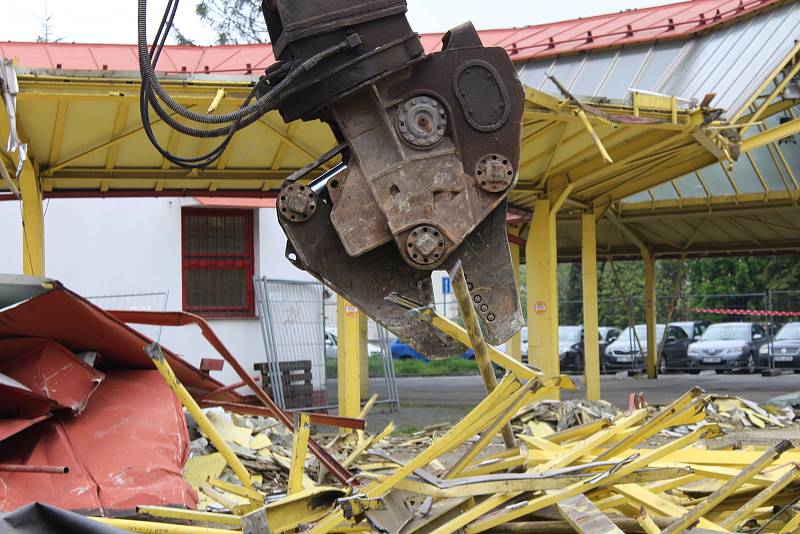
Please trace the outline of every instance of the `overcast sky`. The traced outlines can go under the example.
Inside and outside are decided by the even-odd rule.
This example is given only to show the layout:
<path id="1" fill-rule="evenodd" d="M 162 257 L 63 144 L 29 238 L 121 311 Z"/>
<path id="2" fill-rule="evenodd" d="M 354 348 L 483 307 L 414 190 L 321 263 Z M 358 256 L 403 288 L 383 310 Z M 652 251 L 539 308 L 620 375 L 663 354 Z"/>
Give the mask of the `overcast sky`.
<path id="1" fill-rule="evenodd" d="M 42 34 L 42 21 L 47 3 L 54 35 L 66 42 L 102 43 L 136 43 L 137 0 L 0 0 L 4 4 L 0 21 L 0 41 L 33 41 Z M 480 29 L 522 26 L 618 11 L 628 9 L 673 3 L 673 0 L 408 0 L 410 21 L 415 30 L 421 32 L 443 31 L 470 19 Z M 193 13 L 197 0 L 182 0 L 176 23 L 181 32 L 199 44 L 212 44 L 214 36 Z M 149 35 L 152 36 L 166 4 L 166 0 L 148 0 Z"/>

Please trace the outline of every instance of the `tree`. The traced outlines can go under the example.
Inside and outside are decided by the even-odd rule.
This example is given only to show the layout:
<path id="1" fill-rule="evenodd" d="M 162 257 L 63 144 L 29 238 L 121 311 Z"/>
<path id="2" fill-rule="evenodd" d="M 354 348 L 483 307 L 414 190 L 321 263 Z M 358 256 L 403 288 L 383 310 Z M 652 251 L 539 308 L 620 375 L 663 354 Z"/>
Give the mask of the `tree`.
<path id="1" fill-rule="evenodd" d="M 59 42 L 64 39 L 60 37 L 54 37 L 53 23 L 52 20 L 53 16 L 49 11 L 48 1 L 45 1 L 44 8 L 44 15 L 40 18 L 40 22 L 42 30 L 42 34 L 36 37 L 36 41 L 42 43 L 55 42 Z"/>
<path id="2" fill-rule="evenodd" d="M 201 0 L 196 6 L 196 14 L 217 33 L 217 44 L 262 43 L 268 40 L 267 26 L 264 20 L 260 0 Z"/>

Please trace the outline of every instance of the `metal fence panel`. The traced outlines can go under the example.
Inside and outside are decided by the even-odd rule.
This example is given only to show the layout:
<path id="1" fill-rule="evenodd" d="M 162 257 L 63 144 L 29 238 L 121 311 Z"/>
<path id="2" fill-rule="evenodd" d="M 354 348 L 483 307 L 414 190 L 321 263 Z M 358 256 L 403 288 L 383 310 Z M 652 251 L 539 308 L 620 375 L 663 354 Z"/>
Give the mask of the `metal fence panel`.
<path id="1" fill-rule="evenodd" d="M 287 409 L 331 409 L 337 407 L 337 364 L 338 344 L 336 310 L 336 295 L 318 282 L 297 282 L 265 279 L 256 277 L 254 281 L 257 310 L 259 316 L 267 361 L 263 366 L 268 379 L 263 382 L 278 405 Z M 370 394 L 375 390 L 380 396 L 380 403 L 389 403 L 392 409 L 397 408 L 397 391 L 387 332 L 370 320 L 368 331 L 369 344 Z"/>
<path id="2" fill-rule="evenodd" d="M 159 292 L 116 294 L 100 295 L 85 297 L 89 301 L 100 308 L 106 310 L 129 311 L 148 311 L 161 312 L 166 311 L 169 295 L 169 291 L 157 291 Z M 158 342 L 160 340 L 163 327 L 152 325 L 140 325 L 132 324 L 130 326 L 152 340 Z"/>

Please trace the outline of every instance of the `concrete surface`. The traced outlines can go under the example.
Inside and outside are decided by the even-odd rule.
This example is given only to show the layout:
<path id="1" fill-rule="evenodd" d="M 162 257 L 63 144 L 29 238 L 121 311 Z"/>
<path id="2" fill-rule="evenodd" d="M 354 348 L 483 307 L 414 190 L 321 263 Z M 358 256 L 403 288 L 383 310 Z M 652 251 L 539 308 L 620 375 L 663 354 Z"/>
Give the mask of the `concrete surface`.
<path id="1" fill-rule="evenodd" d="M 737 395 L 761 403 L 779 395 L 800 391 L 800 375 L 789 374 L 773 377 L 763 377 L 759 375 L 734 374 L 718 375 L 712 372 L 704 372 L 699 375 L 665 375 L 656 380 L 629 377 L 624 374 L 602 376 L 601 390 L 603 398 L 621 408 L 627 408 L 629 393 L 636 391 L 644 392 L 649 404 L 667 404 L 696 385 L 711 393 Z M 431 424 L 447 421 L 456 422 L 467 413 L 486 395 L 480 376 L 457 376 L 453 377 L 417 377 L 397 378 L 401 407 L 400 413 L 389 413 L 386 408 L 376 407 L 368 419 L 369 430 L 378 431 L 390 420 L 394 421 L 399 431 L 412 431 Z M 583 398 L 582 376 L 572 376 L 579 388 L 572 392 L 562 392 L 562 399 Z M 371 390 L 383 396 L 385 391 L 382 379 L 371 379 Z"/>

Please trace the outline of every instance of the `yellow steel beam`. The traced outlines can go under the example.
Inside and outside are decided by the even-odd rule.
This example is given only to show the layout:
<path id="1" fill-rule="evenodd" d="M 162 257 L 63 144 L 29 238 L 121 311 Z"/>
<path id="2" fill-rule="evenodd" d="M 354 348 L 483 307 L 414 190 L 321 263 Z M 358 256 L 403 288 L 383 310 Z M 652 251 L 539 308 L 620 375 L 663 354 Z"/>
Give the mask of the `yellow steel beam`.
<path id="1" fill-rule="evenodd" d="M 26 159 L 19 180 L 19 185 L 22 207 L 22 223 L 23 271 L 25 275 L 44 276 L 45 266 L 44 219 L 42 201 L 42 187 L 37 170 L 37 165 Z"/>
<path id="2" fill-rule="evenodd" d="M 742 122 L 738 120 L 747 112 L 753 104 L 766 90 L 769 86 L 780 74 L 788 63 L 793 60 L 800 51 L 800 41 L 797 41 L 791 50 L 773 70 L 765 80 L 734 115 L 729 122 L 733 123 Z M 748 117 L 747 122 L 751 121 Z"/>
<path id="3" fill-rule="evenodd" d="M 675 451 L 683 448 L 718 429 L 715 425 L 704 425 L 684 436 L 643 454 L 631 462 L 621 466 L 604 478 L 572 485 L 562 491 L 549 493 L 501 510 L 495 513 L 481 517 L 507 500 L 507 495 L 500 495 L 489 498 L 439 529 L 435 530 L 432 534 L 448 534 L 453 531 L 453 527 L 462 528 L 468 534 L 482 532 L 552 505 L 563 499 L 590 491 L 598 486 L 612 484 L 623 477 Z"/>
<path id="4" fill-rule="evenodd" d="M 483 428 L 485 424 L 485 419 L 491 413 L 497 413 L 508 407 L 512 400 L 513 392 L 519 389 L 521 385 L 513 375 L 509 374 L 499 383 L 496 389 L 492 392 L 471 411 L 447 432 L 428 446 L 424 451 L 382 480 L 370 484 L 362 489 L 361 493 L 367 498 L 373 498 L 380 497 L 393 488 L 396 483 L 413 473 L 416 469 L 421 468 L 440 456 L 456 448 Z M 336 528 L 343 520 L 343 514 L 341 510 L 336 510 L 314 526 L 310 532 L 314 534 L 324 534 Z M 544 385 L 535 378 L 538 387 Z"/>
<path id="5" fill-rule="evenodd" d="M 244 487 L 251 488 L 253 484 L 252 478 L 245 467 L 205 414 L 191 395 L 182 384 L 175 375 L 169 364 L 164 357 L 163 353 L 158 345 L 154 344 L 147 348 L 147 352 L 154 365 L 183 405 L 195 421 L 200 429 L 223 457 Z"/>
<path id="6" fill-rule="evenodd" d="M 306 413 L 300 413 L 298 423 L 293 434 L 293 440 L 291 462 L 287 488 L 287 494 L 293 494 L 303 490 L 303 478 L 307 453 L 310 430 L 310 416 Z"/>
<path id="7" fill-rule="evenodd" d="M 473 347 L 476 361 L 487 392 L 491 393 L 497 386 L 497 378 L 488 355 L 487 344 L 483 336 L 477 315 L 462 267 L 459 261 L 455 270 L 449 274 L 461 316 Z M 502 435 L 506 448 L 510 449 L 515 448 L 515 437 L 510 424 L 506 424 L 501 430 Z"/>
<path id="8" fill-rule="evenodd" d="M 693 508 L 663 531 L 664 534 L 676 534 L 683 531 L 700 519 L 733 493 L 737 489 L 775 461 L 787 450 L 792 448 L 791 442 L 783 440 L 766 451 L 751 464 L 713 493 L 702 500 L 700 504 Z"/>
<path id="9" fill-rule="evenodd" d="M 119 103 L 112 131 L 112 138 L 118 137 L 122 132 L 126 122 L 130 106 L 130 102 L 124 101 Z M 119 144 L 115 144 L 108 148 L 105 166 L 106 171 L 114 169 L 119 148 Z M 49 160 L 53 162 L 57 161 L 57 158 Z"/>
<path id="10" fill-rule="evenodd" d="M 59 100 L 57 107 L 55 122 L 53 128 L 50 151 L 48 160 L 48 164 L 58 160 L 63 139 L 64 127 L 69 101 Z"/>
<path id="11" fill-rule="evenodd" d="M 43 176 L 52 176 L 54 172 L 64 168 L 79 160 L 97 152 L 115 145 L 143 131 L 144 127 L 140 126 L 114 137 L 107 141 L 101 142 L 78 154 L 65 160 L 57 162 L 49 162 L 48 167 L 42 171 Z M 151 121 L 151 127 L 163 121 L 159 118 Z M 177 114 L 173 113 L 168 116 L 173 117 Z M 190 109 L 195 106 L 189 106 Z"/>
<path id="12" fill-rule="evenodd" d="M 556 274 L 557 264 L 556 239 L 554 218 L 550 216 L 550 201 L 546 199 L 536 202 L 526 244 L 526 270 L 528 294 L 527 299 L 528 331 L 528 361 L 542 370 L 544 377 L 554 377 L 560 375 L 560 365 L 558 351 L 558 317 L 557 278 Z M 552 391 L 553 398 L 559 398 L 559 391 Z"/>
<path id="13" fill-rule="evenodd" d="M 159 518 L 183 520 L 184 521 L 200 521 L 208 523 L 241 527 L 241 517 L 233 514 L 208 512 L 202 511 L 160 506 L 137 506 L 136 510 L 138 514 Z"/>
<path id="14" fill-rule="evenodd" d="M 242 530 L 234 530 L 181 525 L 177 524 L 146 521 L 123 519 L 118 519 L 95 517 L 90 517 L 90 519 L 107 525 L 119 529 L 142 534 L 241 534 Z"/>
<path id="15" fill-rule="evenodd" d="M 356 306 L 346 301 L 343 297 L 339 296 L 337 300 L 338 368 L 338 397 L 339 415 L 347 417 L 357 417 L 360 410 L 362 382 L 362 362 L 366 357 L 366 328 L 361 326 L 366 324 L 366 318 Z"/>
<path id="16" fill-rule="evenodd" d="M 600 374 L 600 360 L 599 341 L 597 333 L 599 329 L 598 310 L 596 222 L 594 212 L 583 212 L 581 216 L 582 240 L 582 254 L 581 259 L 584 338 L 584 373 L 586 388 L 586 398 L 590 400 L 597 400 L 601 399 Z"/>
<path id="17" fill-rule="evenodd" d="M 743 140 L 741 144 L 741 148 L 742 152 L 749 152 L 766 145 L 773 143 L 790 136 L 800 133 L 800 118 L 796 118 L 778 126 L 771 128 L 753 135 Z"/>
<path id="18" fill-rule="evenodd" d="M 718 524 L 723 527 L 732 530 L 737 530 L 740 525 L 745 521 L 756 508 L 767 505 L 768 501 L 787 486 L 797 480 L 800 474 L 800 466 L 791 463 L 786 473 L 769 486 L 765 488 L 732 514 L 727 517 Z"/>

